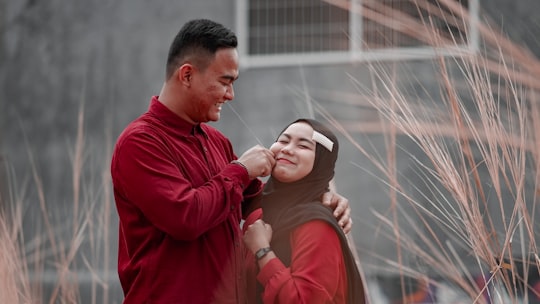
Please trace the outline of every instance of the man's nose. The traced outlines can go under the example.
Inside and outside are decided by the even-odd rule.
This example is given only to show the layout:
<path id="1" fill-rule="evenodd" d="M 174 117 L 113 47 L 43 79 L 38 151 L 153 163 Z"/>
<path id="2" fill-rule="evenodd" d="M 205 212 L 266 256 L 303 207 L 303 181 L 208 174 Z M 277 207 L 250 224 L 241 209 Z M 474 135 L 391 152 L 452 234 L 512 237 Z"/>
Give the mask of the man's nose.
<path id="1" fill-rule="evenodd" d="M 230 88 L 228 88 L 226 92 L 225 97 L 228 100 L 233 100 L 234 98 L 234 90 L 231 84 Z"/>

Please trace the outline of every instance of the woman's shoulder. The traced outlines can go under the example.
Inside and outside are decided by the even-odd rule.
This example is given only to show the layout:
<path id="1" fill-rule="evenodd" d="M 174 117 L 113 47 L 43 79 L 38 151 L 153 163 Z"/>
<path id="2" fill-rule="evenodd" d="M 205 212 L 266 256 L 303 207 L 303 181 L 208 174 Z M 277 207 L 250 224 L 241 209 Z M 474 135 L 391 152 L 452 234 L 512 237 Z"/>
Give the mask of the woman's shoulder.
<path id="1" fill-rule="evenodd" d="M 327 221 L 316 219 L 304 223 L 293 230 L 290 237 L 291 246 L 301 251 L 310 252 L 314 250 L 318 254 L 331 254 L 341 250 L 341 246 L 339 236 L 331 225 Z"/>
<path id="2" fill-rule="evenodd" d="M 295 230 L 296 233 L 306 233 L 319 235 L 322 234 L 326 235 L 327 234 L 335 234 L 334 228 L 333 228 L 331 224 L 324 220 L 320 219 L 315 219 L 308 221 L 298 226 Z"/>

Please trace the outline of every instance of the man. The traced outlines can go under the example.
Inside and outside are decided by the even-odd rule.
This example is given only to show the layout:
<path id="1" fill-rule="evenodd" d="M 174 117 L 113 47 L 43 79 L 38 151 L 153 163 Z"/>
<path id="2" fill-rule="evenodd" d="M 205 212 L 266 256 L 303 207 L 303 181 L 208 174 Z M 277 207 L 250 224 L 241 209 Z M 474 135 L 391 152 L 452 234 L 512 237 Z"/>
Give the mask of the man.
<path id="1" fill-rule="evenodd" d="M 237 159 L 230 142 L 224 135 L 205 122 L 219 120 L 222 105 L 234 98 L 233 83 L 238 77 L 237 38 L 233 32 L 212 20 L 191 20 L 183 26 L 170 47 L 166 69 L 166 80 L 159 95 L 152 98 L 149 110 L 129 125 L 119 137 L 112 158 L 111 169 L 116 205 L 120 220 L 119 237 L 118 271 L 125 298 L 124 303 L 243 303 L 244 285 L 240 260 L 242 243 L 240 225 L 243 209 L 252 209 L 260 195 L 263 185 L 257 177 L 269 175 L 275 162 L 272 152 L 261 146 L 252 147 Z M 331 194 L 324 197 L 326 203 L 333 206 L 337 217 L 340 213 L 346 229 L 350 229 L 349 209 L 347 199 Z"/>

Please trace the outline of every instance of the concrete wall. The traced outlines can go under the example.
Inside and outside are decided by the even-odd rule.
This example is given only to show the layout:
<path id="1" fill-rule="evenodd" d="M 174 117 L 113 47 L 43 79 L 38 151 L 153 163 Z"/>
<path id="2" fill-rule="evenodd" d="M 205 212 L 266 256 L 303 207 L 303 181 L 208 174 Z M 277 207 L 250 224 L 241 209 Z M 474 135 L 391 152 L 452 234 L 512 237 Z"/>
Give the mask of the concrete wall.
<path id="1" fill-rule="evenodd" d="M 163 81 L 166 56 L 170 42 L 183 23 L 191 18 L 202 17 L 214 19 L 230 27 L 234 26 L 234 8 L 231 1 L 67 1 L 0 1 L 0 169 L 2 209 L 13 206 L 21 208 L 25 230 L 26 254 L 31 257 L 36 251 L 36 244 L 42 244 L 45 273 L 41 276 L 31 274 L 31 280 L 46 281 L 44 293 L 48 294 L 58 281 L 54 257 L 44 224 L 44 212 L 52 224 L 57 245 L 61 242 L 68 248 L 73 245 L 73 222 L 84 222 L 86 216 L 95 212 L 92 226 L 86 226 L 85 237 L 72 268 L 85 272 L 84 255 L 109 287 L 110 300 L 119 303 L 122 296 L 116 273 L 117 219 L 114 205 L 105 205 L 112 197 L 108 191 L 110 150 L 116 138 L 125 125 L 147 109 L 150 96 L 158 93 Z M 82 174 L 76 181 L 80 186 L 79 196 L 75 200 L 74 171 L 78 115 L 80 108 L 84 114 L 84 138 Z M 82 302 L 91 301 L 92 285 L 88 284 L 94 278 L 87 272 L 78 275 L 78 280 L 85 282 L 80 289 Z M 77 219 L 73 214 L 73 205 L 77 199 L 80 203 Z M 41 212 L 40 202 L 45 202 L 46 210 Z M 105 235 L 101 229 L 104 224 L 109 228 Z M 105 209 L 111 214 L 98 214 Z M 98 294 L 104 289 L 98 286 Z M 97 303 L 102 302 L 100 294 Z"/>
<path id="2" fill-rule="evenodd" d="M 103 179 L 107 182 L 108 165 L 111 147 L 124 126 L 147 109 L 150 96 L 158 93 L 162 83 L 167 49 L 171 40 L 182 24 L 189 19 L 203 17 L 213 19 L 233 28 L 235 24 L 235 1 L 187 1 L 157 0 L 152 2 L 141 0 L 97 1 L 14 1 L 0 0 L 0 167 L 10 174 L 11 187 L 21 198 L 25 221 L 29 226 L 43 218 L 38 208 L 40 189 L 33 178 L 33 169 L 43 185 L 43 193 L 51 218 L 58 222 L 71 217 L 74 191 L 72 178 L 73 156 L 75 152 L 78 112 L 81 108 L 84 113 L 84 164 L 82 178 L 81 202 L 89 208 L 100 207 L 104 192 Z M 284 125 L 299 116 L 310 116 L 304 94 L 309 94 L 341 120 L 373 121 L 377 114 L 365 109 L 346 105 L 347 96 L 360 93 L 351 81 L 349 75 L 366 84 L 371 82 L 367 68 L 361 64 L 244 69 L 235 87 L 236 99 L 224 108 L 221 122 L 214 124 L 230 137 L 239 154 L 256 143 L 269 145 Z M 386 188 L 371 173 L 378 174 L 372 163 L 343 138 L 342 149 L 336 176 L 337 190 L 350 199 L 355 221 L 353 236 L 362 259 L 367 264 L 376 266 L 381 263 L 374 256 L 396 259 L 395 243 L 376 233 L 380 223 L 373 215 L 373 211 L 384 213 L 390 207 Z M 537 27 L 535 1 L 519 0 L 517 4 L 502 0 L 491 1 L 482 3 L 495 21 L 504 23 L 509 32 L 539 50 L 530 27 Z M 116 214 L 113 206 L 109 233 L 110 259 L 107 277 L 112 285 L 112 293 L 118 300 L 120 292 L 115 275 L 116 247 Z M 385 138 L 376 134 L 367 135 L 353 134 L 360 144 L 384 152 Z M 436 74 L 429 62 L 410 62 L 427 88 Z M 398 171 L 407 176 L 413 170 L 406 154 L 399 154 Z M 2 198 L 7 193 L 6 174 L 0 175 Z M 414 153 L 416 147 L 404 139 L 401 144 Z"/>

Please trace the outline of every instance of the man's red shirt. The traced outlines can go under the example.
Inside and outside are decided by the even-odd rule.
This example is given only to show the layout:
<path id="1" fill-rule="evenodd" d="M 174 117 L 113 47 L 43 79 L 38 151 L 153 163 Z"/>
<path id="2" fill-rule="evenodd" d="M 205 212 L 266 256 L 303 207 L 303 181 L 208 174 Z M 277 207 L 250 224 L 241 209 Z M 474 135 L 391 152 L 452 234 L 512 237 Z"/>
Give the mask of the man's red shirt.
<path id="1" fill-rule="evenodd" d="M 247 203 L 262 192 L 262 183 L 257 179 L 250 182 L 246 170 L 240 166 L 229 163 L 236 158 L 229 140 L 220 132 L 206 124 L 193 125 L 183 120 L 172 112 L 154 97 L 148 111 L 130 124 L 119 137 L 112 157 L 111 170 L 115 199 L 120 222 L 119 233 L 118 273 L 125 296 L 124 303 L 204 303 L 221 302 L 242 303 L 245 290 L 242 268 L 242 243 L 240 227 L 241 213 L 241 203 Z"/>

